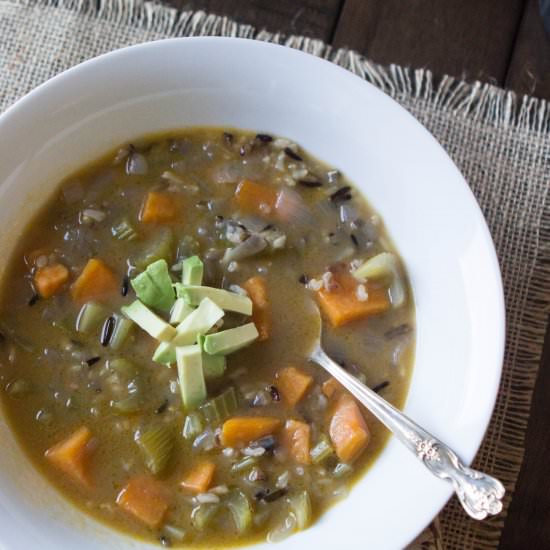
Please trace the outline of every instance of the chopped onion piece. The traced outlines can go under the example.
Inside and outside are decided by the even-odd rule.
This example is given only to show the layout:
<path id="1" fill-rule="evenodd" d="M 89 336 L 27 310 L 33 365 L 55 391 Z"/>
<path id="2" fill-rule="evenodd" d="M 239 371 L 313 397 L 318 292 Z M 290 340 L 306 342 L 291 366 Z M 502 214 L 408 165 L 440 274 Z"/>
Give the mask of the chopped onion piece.
<path id="1" fill-rule="evenodd" d="M 132 152 L 128 157 L 126 165 L 126 171 L 128 175 L 143 175 L 147 174 L 149 168 L 147 160 L 144 155 L 136 152 Z"/>
<path id="2" fill-rule="evenodd" d="M 244 241 L 232 248 L 227 249 L 222 260 L 223 265 L 235 261 L 239 261 L 255 255 L 265 249 L 267 245 L 267 241 L 258 235 L 254 234 Z"/>
<path id="3" fill-rule="evenodd" d="M 398 262 L 394 254 L 387 252 L 383 252 L 365 261 L 362 265 L 352 272 L 353 276 L 360 281 L 367 279 L 391 278 L 391 285 L 389 290 L 391 303 L 393 307 L 400 307 L 404 303 L 406 295 L 406 291 L 400 274 Z"/>

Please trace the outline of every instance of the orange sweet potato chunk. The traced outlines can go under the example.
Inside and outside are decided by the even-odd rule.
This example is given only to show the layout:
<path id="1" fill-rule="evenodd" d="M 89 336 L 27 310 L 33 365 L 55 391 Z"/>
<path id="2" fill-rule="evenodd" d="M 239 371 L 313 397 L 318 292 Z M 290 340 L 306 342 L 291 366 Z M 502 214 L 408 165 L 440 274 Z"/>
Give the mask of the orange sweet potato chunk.
<path id="1" fill-rule="evenodd" d="M 279 429 L 281 422 L 278 418 L 270 417 L 234 417 L 225 421 L 222 428 L 222 442 L 224 446 L 233 447 L 246 445 L 252 441 L 271 434 L 275 432 Z"/>
<path id="2" fill-rule="evenodd" d="M 282 443 L 289 456 L 293 458 L 295 462 L 302 464 L 311 464 L 310 451 L 310 426 L 306 423 L 295 420 L 288 420 L 285 424 L 282 435 Z"/>
<path id="3" fill-rule="evenodd" d="M 202 493 L 208 490 L 212 482 L 216 470 L 216 466 L 213 462 L 205 461 L 198 464 L 187 473 L 181 484 L 183 488 L 196 493 Z"/>
<path id="4" fill-rule="evenodd" d="M 339 327 L 353 321 L 384 312 L 389 309 L 390 303 L 386 289 L 376 288 L 371 288 L 367 285 L 368 298 L 364 301 L 359 300 L 356 294 L 358 283 L 350 274 L 338 273 L 340 274 L 333 274 L 333 279 L 337 287 L 330 291 L 323 289 L 319 290 L 317 295 L 319 304 L 323 312 L 333 327 Z"/>
<path id="5" fill-rule="evenodd" d="M 333 409 L 332 415 L 329 426 L 329 434 L 335 449 L 337 455 L 342 462 L 349 463 L 353 462 L 364 450 L 367 446 L 370 440 L 370 433 L 366 423 L 357 403 L 349 393 L 344 392 L 337 396 Z"/>
<path id="6" fill-rule="evenodd" d="M 60 292 L 69 279 L 69 271 L 63 264 L 53 264 L 40 268 L 35 272 L 33 282 L 34 282 L 34 286 L 41 297 L 48 298 Z"/>
<path id="7" fill-rule="evenodd" d="M 305 395 L 313 382 L 313 377 L 294 367 L 285 367 L 277 373 L 277 387 L 288 405 L 292 407 L 296 405 Z"/>
<path id="8" fill-rule="evenodd" d="M 264 216 L 274 214 L 278 196 L 278 191 L 273 186 L 254 182 L 249 180 L 243 180 L 238 185 L 235 192 L 235 201 L 239 209 L 242 213 L 253 214 Z"/>
<path id="9" fill-rule="evenodd" d="M 268 339 L 271 331 L 271 315 L 270 304 L 267 292 L 267 283 L 265 278 L 260 276 L 254 276 L 246 281 L 243 285 L 253 303 L 253 308 L 252 319 L 258 331 L 259 335 L 258 341 L 264 341 Z"/>
<path id="10" fill-rule="evenodd" d="M 151 528 L 158 528 L 162 523 L 169 505 L 164 493 L 162 484 L 153 478 L 148 476 L 139 476 L 130 479 L 126 486 L 119 493 L 116 500 L 118 506 Z"/>
<path id="11" fill-rule="evenodd" d="M 331 377 L 322 384 L 322 391 L 325 396 L 329 399 L 336 395 L 336 393 L 343 389 L 343 387 L 335 378 Z"/>
<path id="12" fill-rule="evenodd" d="M 45 457 L 57 468 L 67 474 L 79 483 L 87 488 L 92 488 L 92 483 L 88 466 L 90 457 L 93 451 L 92 434 L 88 428 L 83 426 L 64 440 L 56 444 L 45 452 Z"/>
<path id="13" fill-rule="evenodd" d="M 147 223 L 171 223 L 177 220 L 180 216 L 180 197 L 174 193 L 162 192 L 149 192 L 146 197 L 140 215 L 140 221 Z"/>
<path id="14" fill-rule="evenodd" d="M 79 276 L 71 287 L 71 294 L 74 301 L 81 303 L 96 299 L 101 299 L 112 293 L 117 292 L 119 287 L 119 283 L 110 268 L 101 259 L 92 258 L 88 262 Z"/>

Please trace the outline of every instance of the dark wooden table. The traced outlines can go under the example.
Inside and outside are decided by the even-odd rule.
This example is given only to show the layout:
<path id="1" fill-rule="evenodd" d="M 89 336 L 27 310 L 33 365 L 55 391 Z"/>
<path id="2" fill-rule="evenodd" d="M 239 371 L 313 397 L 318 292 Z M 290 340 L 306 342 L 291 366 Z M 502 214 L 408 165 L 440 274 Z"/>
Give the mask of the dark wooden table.
<path id="1" fill-rule="evenodd" d="M 448 74 L 467 79 L 486 81 L 525 94 L 550 99 L 550 40 L 545 34 L 537 0 L 165 0 L 168 4 L 181 9 L 198 9 L 230 16 L 238 21 L 269 30 L 320 38 L 338 47 L 349 47 L 364 53 L 377 62 L 429 68 L 435 75 Z M 500 544 L 500 550 L 520 549 L 539 550 L 550 548 L 550 477 L 547 472 L 550 451 L 550 391 L 550 325 L 535 391 L 527 436 L 525 459 Z"/>

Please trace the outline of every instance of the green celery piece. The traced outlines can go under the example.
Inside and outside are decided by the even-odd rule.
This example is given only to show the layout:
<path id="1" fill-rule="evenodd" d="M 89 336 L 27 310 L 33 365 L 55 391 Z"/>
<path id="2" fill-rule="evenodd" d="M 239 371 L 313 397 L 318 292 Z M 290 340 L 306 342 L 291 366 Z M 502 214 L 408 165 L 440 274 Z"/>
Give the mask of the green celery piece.
<path id="1" fill-rule="evenodd" d="M 124 218 L 119 222 L 115 225 L 111 227 L 111 232 L 114 237 L 119 240 L 134 241 L 138 236 L 136 230 L 128 220 L 129 219 Z"/>
<path id="2" fill-rule="evenodd" d="M 167 466 L 173 451 L 175 442 L 174 431 L 171 425 L 167 424 L 158 424 L 144 429 L 136 435 L 135 439 L 142 451 L 144 456 L 146 465 L 153 474 L 160 474 Z"/>
<path id="3" fill-rule="evenodd" d="M 138 393 L 133 393 L 128 396 L 122 399 L 116 400 L 111 401 L 111 408 L 117 412 L 121 414 L 133 414 L 140 411 L 143 405 L 141 397 Z"/>
<path id="4" fill-rule="evenodd" d="M 198 336 L 197 341 L 203 352 L 202 357 L 203 369 L 206 380 L 210 380 L 220 378 L 224 373 L 226 369 L 226 359 L 224 355 L 210 355 L 204 351 L 204 344 L 205 336 L 202 334 Z"/>
<path id="5" fill-rule="evenodd" d="M 206 298 L 200 302 L 199 307 L 190 313 L 176 328 L 176 334 L 172 343 L 176 346 L 183 346 L 193 344 L 197 339 L 197 335 L 206 333 L 209 330 L 224 316 L 223 310 L 216 305 L 212 300 Z"/>
<path id="6" fill-rule="evenodd" d="M 167 323 L 150 310 L 142 303 L 137 299 L 131 304 L 121 308 L 122 313 L 128 318 L 135 322 L 140 327 L 154 338 L 161 341 L 169 341 L 173 339 L 176 334 L 176 329 Z"/>
<path id="7" fill-rule="evenodd" d="M 201 285 L 203 276 L 204 266 L 203 262 L 201 261 L 199 257 L 195 255 L 185 259 L 182 263 L 182 283 L 185 285 Z"/>
<path id="8" fill-rule="evenodd" d="M 318 464 L 322 462 L 328 458 L 333 455 L 333 449 L 326 435 L 321 434 L 318 443 L 311 449 L 310 454 L 311 459 L 314 464 Z"/>
<path id="9" fill-rule="evenodd" d="M 252 523 L 252 509 L 249 500 L 243 492 L 237 489 L 235 489 L 228 494 L 225 500 L 225 504 L 229 509 L 233 518 L 238 534 L 244 534 L 250 527 Z"/>
<path id="10" fill-rule="evenodd" d="M 211 355 L 226 355 L 234 352 L 254 342 L 259 336 L 258 332 L 254 323 L 249 323 L 238 327 L 222 331 L 217 333 L 206 335 L 204 342 L 204 350 Z"/>
<path id="11" fill-rule="evenodd" d="M 186 410 L 192 410 L 199 406 L 206 398 L 207 394 L 205 381 L 202 366 L 201 350 L 198 344 L 176 348 L 176 354 L 179 382 L 183 405 Z"/>
<path id="12" fill-rule="evenodd" d="M 207 422 L 211 424 L 219 424 L 234 413 L 238 407 L 238 403 L 235 391 L 233 387 L 230 387 L 218 396 L 202 404 L 200 410 Z"/>
<path id="13" fill-rule="evenodd" d="M 175 302 L 173 306 L 171 311 L 170 324 L 176 325 L 182 322 L 188 315 L 194 311 L 193 307 L 187 304 L 183 298 L 178 298 Z"/>
<path id="14" fill-rule="evenodd" d="M 288 500 L 290 505 L 290 508 L 295 516 L 298 530 L 302 530 L 308 527 L 311 522 L 312 516 L 312 511 L 311 502 L 309 494 L 306 490 L 303 490 L 290 496 Z"/>
<path id="15" fill-rule="evenodd" d="M 187 303 L 193 306 L 197 306 L 203 299 L 208 298 L 218 305 L 222 309 L 251 316 L 253 307 L 252 302 L 249 297 L 245 296 L 225 290 L 211 287 L 191 285 L 184 285 L 176 283 L 175 287 L 178 297 L 183 297 Z"/>
<path id="16" fill-rule="evenodd" d="M 213 520 L 219 509 L 220 505 L 216 503 L 203 503 L 194 508 L 191 513 L 191 520 L 195 528 L 200 531 L 204 530 L 211 522 Z"/>
<path id="17" fill-rule="evenodd" d="M 343 477 L 352 473 L 353 471 L 353 467 L 348 464 L 344 463 L 338 463 L 334 468 L 332 474 L 334 477 L 339 478 Z"/>
<path id="18" fill-rule="evenodd" d="M 95 302 L 89 302 L 83 305 L 77 317 L 76 326 L 76 331 L 82 333 L 89 334 L 99 327 L 109 315 L 109 313 L 107 309 L 101 305 Z"/>
<path id="19" fill-rule="evenodd" d="M 170 365 L 176 363 L 176 349 L 171 342 L 161 342 L 154 352 L 153 359 L 155 362 L 166 365 Z"/>
<path id="20" fill-rule="evenodd" d="M 115 321 L 115 325 L 112 336 L 109 342 L 109 347 L 112 349 L 117 350 L 121 348 L 124 344 L 129 336 L 132 329 L 134 325 L 134 322 L 118 314 L 114 314 Z"/>
<path id="21" fill-rule="evenodd" d="M 202 432 L 204 428 L 203 426 L 202 415 L 197 411 L 196 411 L 186 416 L 184 423 L 183 430 L 182 434 L 185 439 L 193 439 Z"/>
<path id="22" fill-rule="evenodd" d="M 174 241 L 174 237 L 173 233 L 170 229 L 164 228 L 159 231 L 160 232 L 146 243 L 146 247 L 143 253 L 132 261 L 136 266 L 136 267 L 143 270 L 150 264 L 160 259 L 164 259 L 168 261 L 173 257 Z"/>

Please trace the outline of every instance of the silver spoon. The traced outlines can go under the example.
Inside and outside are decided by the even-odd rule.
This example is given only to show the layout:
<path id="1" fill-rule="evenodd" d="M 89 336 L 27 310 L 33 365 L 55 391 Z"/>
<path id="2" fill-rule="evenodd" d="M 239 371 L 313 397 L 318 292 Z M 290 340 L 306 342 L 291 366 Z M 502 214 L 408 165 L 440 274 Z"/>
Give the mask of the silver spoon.
<path id="1" fill-rule="evenodd" d="M 316 340 L 309 359 L 322 367 L 348 390 L 411 451 L 419 458 L 432 474 L 439 478 L 451 482 L 458 498 L 466 512 L 474 519 L 481 520 L 490 515 L 498 514 L 502 509 L 502 499 L 505 493 L 502 483 L 493 477 L 465 466 L 450 448 L 426 431 L 332 360 L 322 348 L 321 342 L 322 324 L 318 308 L 315 306 L 319 327 Z"/>

